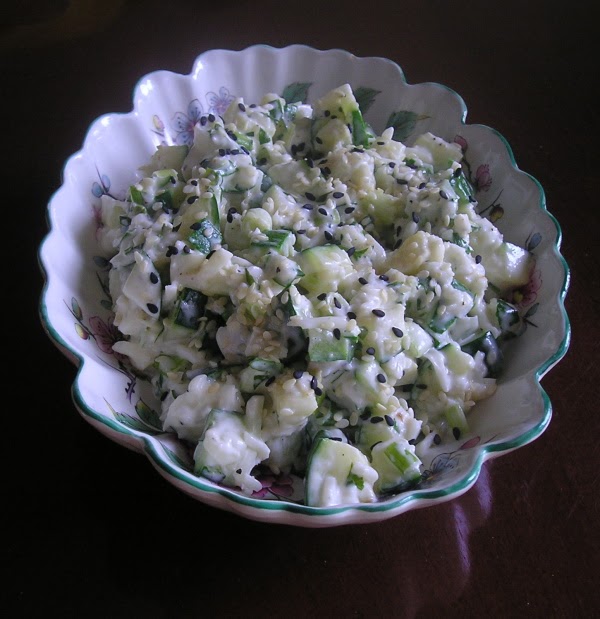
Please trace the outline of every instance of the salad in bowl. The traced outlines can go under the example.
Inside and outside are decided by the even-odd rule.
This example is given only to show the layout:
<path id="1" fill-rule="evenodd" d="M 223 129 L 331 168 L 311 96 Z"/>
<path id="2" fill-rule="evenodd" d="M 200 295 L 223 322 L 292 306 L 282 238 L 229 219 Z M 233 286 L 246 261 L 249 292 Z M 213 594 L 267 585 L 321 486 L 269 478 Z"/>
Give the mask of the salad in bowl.
<path id="1" fill-rule="evenodd" d="M 160 473 L 180 489 L 203 502 L 257 520 L 318 527 L 381 520 L 410 509 L 457 497 L 474 483 L 485 460 L 523 446 L 541 434 L 550 421 L 551 407 L 539 380 L 567 351 L 570 326 L 563 306 L 569 271 L 559 251 L 560 229 L 546 208 L 541 184 L 518 168 L 507 143 L 493 128 L 466 124 L 466 106 L 457 94 L 438 84 L 409 85 L 397 65 L 383 58 L 359 58 L 341 50 L 255 46 L 239 52 L 216 50 L 199 55 L 189 76 L 160 71 L 143 77 L 135 88 L 133 112 L 103 116 L 92 125 L 81 150 L 66 163 L 63 187 L 49 201 L 50 231 L 40 250 L 46 280 L 41 309 L 42 321 L 52 339 L 79 366 L 72 393 L 80 413 L 106 436 L 145 454 Z"/>

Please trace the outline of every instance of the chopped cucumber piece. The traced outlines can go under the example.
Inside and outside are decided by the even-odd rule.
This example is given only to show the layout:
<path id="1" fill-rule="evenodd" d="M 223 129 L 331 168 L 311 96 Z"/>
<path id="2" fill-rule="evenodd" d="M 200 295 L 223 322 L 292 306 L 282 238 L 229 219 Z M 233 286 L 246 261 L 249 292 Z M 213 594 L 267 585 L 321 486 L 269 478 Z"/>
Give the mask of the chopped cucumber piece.
<path id="1" fill-rule="evenodd" d="M 308 330 L 308 340 L 309 338 L 308 353 L 309 359 L 314 362 L 350 361 L 353 356 L 355 347 L 358 340 L 357 337 L 340 333 L 339 329 L 332 331 L 317 328 Z"/>
<path id="2" fill-rule="evenodd" d="M 370 465 L 367 457 L 352 445 L 323 436 L 316 438 L 309 454 L 305 488 L 305 501 L 308 506 L 328 507 L 348 503 L 363 503 L 376 501 L 376 497 L 373 486 L 377 479 L 378 475 L 374 468 Z"/>
<path id="3" fill-rule="evenodd" d="M 220 231 L 209 219 L 203 219 L 191 226 L 192 230 L 188 237 L 188 242 L 189 246 L 205 254 L 209 253 L 218 245 L 222 244 L 222 236 Z"/>
<path id="4" fill-rule="evenodd" d="M 191 329 L 197 329 L 206 306 L 207 297 L 198 291 L 188 288 L 184 288 L 179 295 L 175 306 L 174 317 L 175 324 Z"/>

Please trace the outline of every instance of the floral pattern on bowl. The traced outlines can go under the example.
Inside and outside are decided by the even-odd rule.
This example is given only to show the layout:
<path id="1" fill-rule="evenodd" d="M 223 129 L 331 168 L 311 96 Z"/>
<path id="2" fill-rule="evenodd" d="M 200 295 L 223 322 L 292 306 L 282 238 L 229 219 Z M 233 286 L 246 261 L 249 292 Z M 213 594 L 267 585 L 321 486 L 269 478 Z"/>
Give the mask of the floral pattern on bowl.
<path id="1" fill-rule="evenodd" d="M 466 106 L 457 94 L 438 84 L 408 85 L 399 66 L 384 58 L 358 58 L 341 50 L 320 51 L 304 46 L 281 48 L 254 46 L 240 52 L 217 50 L 200 55 L 187 77 L 160 70 L 141 79 L 134 93 L 134 113 L 103 116 L 91 125 L 82 149 L 66 163 L 63 185 L 49 203 L 51 228 L 39 252 L 46 279 L 41 308 L 42 322 L 52 340 L 79 366 L 74 391 L 75 404 L 85 419 L 114 441 L 146 454 L 158 471 L 176 487 L 204 503 L 257 520 L 315 527 L 382 520 L 419 506 L 455 498 L 475 483 L 484 461 L 525 445 L 543 432 L 551 419 L 551 405 L 539 382 L 542 376 L 565 355 L 571 334 L 564 304 L 570 272 L 560 253 L 560 227 L 546 208 L 542 188 L 536 180 L 518 169 L 507 142 L 490 127 L 466 124 Z M 250 497 L 193 475 L 191 448 L 162 430 L 150 386 L 129 367 L 126 359 L 111 349 L 121 336 L 113 324 L 107 281 L 109 264 L 94 252 L 99 220 L 98 207 L 102 194 L 123 197 L 136 172 L 158 144 L 190 144 L 194 125 L 203 114 L 221 114 L 238 94 L 250 102 L 265 92 L 276 92 L 289 101 L 312 100 L 343 81 L 350 82 L 367 120 L 379 131 L 391 125 L 396 139 L 406 141 L 427 130 L 459 143 L 464 151 L 466 172 L 476 193 L 480 213 L 493 221 L 510 241 L 527 247 L 537 259 L 531 281 L 514 295 L 513 302 L 518 306 L 527 328 L 507 350 L 510 366 L 493 398 L 478 405 L 472 435 L 458 440 L 454 448 L 431 449 L 420 486 L 377 503 L 312 509 L 302 504 L 302 483 L 292 475 L 259 475 L 263 489 Z M 64 265 L 63 243 L 76 259 Z M 318 63 L 329 69 L 316 76 L 313 69 Z M 255 67 L 270 68 L 252 76 Z M 168 100 L 159 93 L 170 92 Z"/>

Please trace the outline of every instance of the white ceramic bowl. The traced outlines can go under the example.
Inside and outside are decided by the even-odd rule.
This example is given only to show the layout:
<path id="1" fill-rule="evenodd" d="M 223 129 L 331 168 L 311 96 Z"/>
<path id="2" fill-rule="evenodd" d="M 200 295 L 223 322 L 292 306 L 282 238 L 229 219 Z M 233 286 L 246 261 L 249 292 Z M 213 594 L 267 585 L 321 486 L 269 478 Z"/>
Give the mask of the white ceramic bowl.
<path id="1" fill-rule="evenodd" d="M 160 70 L 142 77 L 134 91 L 132 112 L 105 115 L 92 122 L 81 149 L 65 163 L 62 186 L 51 198 L 48 211 L 50 230 L 39 251 L 46 282 L 40 309 L 42 322 L 50 338 L 78 367 L 73 390 L 75 405 L 85 419 L 110 439 L 142 453 L 167 480 L 199 501 L 255 520 L 311 527 L 380 521 L 412 509 L 452 499 L 469 489 L 478 478 L 484 461 L 523 446 L 538 437 L 551 421 L 551 404 L 540 382 L 541 377 L 566 354 L 571 333 L 564 305 L 569 279 L 569 270 L 560 252 L 560 227 L 547 209 L 541 184 L 518 168 L 509 146 L 500 134 L 487 126 L 466 124 L 466 107 L 460 95 L 435 83 L 407 84 L 400 66 L 385 58 L 360 58 L 339 49 L 321 51 L 298 44 L 280 49 L 259 45 L 240 51 L 212 50 L 198 56 L 188 76 Z M 450 446 L 440 446 L 424 464 L 426 473 L 420 486 L 377 503 L 320 508 L 304 506 L 295 497 L 287 479 L 270 480 L 259 495 L 249 497 L 192 474 L 189 453 L 174 435 L 163 433 L 158 425 L 149 386 L 134 375 L 110 349 L 115 337 L 106 285 L 107 263 L 98 257 L 96 235 L 99 198 L 105 193 L 121 197 L 158 145 L 189 142 L 193 125 L 203 113 L 221 113 L 235 94 L 255 102 L 266 92 L 282 93 L 292 87 L 311 102 L 330 89 L 347 82 L 354 88 L 370 89 L 370 106 L 362 112 L 376 131 L 381 132 L 393 111 L 402 141 L 410 142 L 410 136 L 427 131 L 462 144 L 481 212 L 493 220 L 507 240 L 530 249 L 536 260 L 535 272 L 518 306 L 528 328 L 505 350 L 507 367 L 492 398 L 478 403 L 471 434 Z"/>

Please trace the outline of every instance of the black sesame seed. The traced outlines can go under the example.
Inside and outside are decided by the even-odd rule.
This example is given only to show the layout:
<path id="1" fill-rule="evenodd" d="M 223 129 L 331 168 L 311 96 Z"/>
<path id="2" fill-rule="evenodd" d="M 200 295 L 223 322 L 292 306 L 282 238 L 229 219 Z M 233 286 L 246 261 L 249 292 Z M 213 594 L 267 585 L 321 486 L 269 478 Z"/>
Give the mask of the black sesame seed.
<path id="1" fill-rule="evenodd" d="M 365 285 L 369 282 L 363 277 L 359 277 L 358 280 L 358 281 L 361 285 Z"/>
<path id="2" fill-rule="evenodd" d="M 347 312 L 347 317 L 351 320 L 356 319 L 357 315 L 354 312 L 350 311 L 351 312 Z"/>
<path id="3" fill-rule="evenodd" d="M 459 428 L 458 427 L 454 427 L 452 430 L 453 435 L 455 439 L 455 440 L 459 440 L 461 435 L 461 432 Z"/>
<path id="4" fill-rule="evenodd" d="M 202 226 L 201 222 L 195 222 L 189 226 L 193 230 L 200 230 Z"/>
<path id="5" fill-rule="evenodd" d="M 420 216 L 415 212 L 413 212 L 412 215 L 412 219 L 414 223 L 418 224 L 420 220 Z"/>
<path id="6" fill-rule="evenodd" d="M 321 207 L 318 210 L 319 213 L 326 216 L 327 214 L 327 212 L 325 208 Z"/>
<path id="7" fill-rule="evenodd" d="M 200 119 L 200 123 L 202 127 L 203 126 L 206 125 L 207 121 L 207 120 L 206 116 L 202 116 Z"/>
<path id="8" fill-rule="evenodd" d="M 198 198 L 198 196 L 191 196 L 187 198 L 187 203 L 190 204 L 194 203 Z"/>
<path id="9" fill-rule="evenodd" d="M 320 396 L 324 393 L 323 392 L 321 388 L 317 387 L 314 390 L 315 395 Z"/>
<path id="10" fill-rule="evenodd" d="M 306 230 L 304 229 L 300 229 L 296 231 L 297 234 L 302 235 L 306 233 Z"/>
<path id="11" fill-rule="evenodd" d="M 324 143 L 323 142 L 321 138 L 317 136 L 315 139 L 316 143 L 320 144 Z"/>
<path id="12" fill-rule="evenodd" d="M 326 293 L 322 293 L 317 296 L 318 301 L 319 300 L 321 300 L 321 301 L 326 299 L 327 295 Z"/>
<path id="13" fill-rule="evenodd" d="M 156 273 L 152 272 L 150 274 L 150 282 L 153 284 L 157 284 L 159 280 L 159 279 Z"/>
<path id="14" fill-rule="evenodd" d="M 301 370 L 295 370 L 293 373 L 293 377 L 296 379 L 300 379 L 303 375 L 304 372 Z"/>
<path id="15" fill-rule="evenodd" d="M 396 236 L 399 236 L 401 234 L 402 230 L 402 226 L 400 225 L 398 225 L 395 232 Z"/>
<path id="16" fill-rule="evenodd" d="M 445 200 L 448 200 L 448 196 L 446 192 L 442 189 L 439 192 L 440 197 Z"/>
<path id="17" fill-rule="evenodd" d="M 387 424 L 387 425 L 391 427 L 394 426 L 394 420 L 390 415 L 386 414 L 384 417 Z"/>
<path id="18" fill-rule="evenodd" d="M 385 142 L 381 141 L 379 141 L 378 140 L 377 145 L 385 145 Z"/>
<path id="19" fill-rule="evenodd" d="M 367 409 L 362 413 L 360 415 L 360 419 L 363 420 L 368 420 L 371 415 L 371 413 L 369 409 Z"/>
<path id="20" fill-rule="evenodd" d="M 239 104 L 238 102 L 238 108 L 241 110 L 239 111 L 245 112 L 246 110 L 246 108 L 244 104 L 240 102 Z"/>
<path id="21" fill-rule="evenodd" d="M 365 352 L 369 355 L 374 355 L 375 353 L 375 349 L 372 347 L 368 347 Z"/>
<path id="22" fill-rule="evenodd" d="M 334 328 L 333 333 L 335 339 L 340 340 L 341 336 L 341 333 L 339 328 Z"/>
<path id="23" fill-rule="evenodd" d="M 332 114 L 331 113 L 329 110 L 325 110 L 324 112 L 324 116 L 327 117 L 328 117 Z"/>
<path id="24" fill-rule="evenodd" d="M 405 179 L 398 178 L 396 182 L 400 185 L 408 185 L 408 181 Z"/>
<path id="25" fill-rule="evenodd" d="M 355 207 L 348 207 L 344 209 L 345 214 L 351 214 L 355 209 Z"/>
<path id="26" fill-rule="evenodd" d="M 376 423 L 380 423 L 384 421 L 384 418 L 380 416 L 375 416 L 370 418 L 370 422 L 375 424 Z"/>
<path id="27" fill-rule="evenodd" d="M 221 148 L 218 151 L 219 156 L 224 157 L 226 153 L 225 149 Z"/>
<path id="28" fill-rule="evenodd" d="M 312 169 L 314 166 L 314 162 L 311 157 L 307 157 L 305 160 L 308 167 Z"/>
<path id="29" fill-rule="evenodd" d="M 328 231 L 324 231 L 324 236 L 326 240 L 330 241 L 333 239 L 333 235 Z"/>
<path id="30" fill-rule="evenodd" d="M 395 335 L 400 338 L 401 337 L 403 337 L 403 331 L 399 328 L 395 326 L 391 328 L 394 334 Z"/>
<path id="31" fill-rule="evenodd" d="M 350 257 L 355 253 L 356 249 L 355 247 L 350 247 L 347 251 L 348 256 L 350 256 Z"/>
<path id="32" fill-rule="evenodd" d="M 156 305 L 152 303 L 148 303 L 147 305 L 147 309 L 153 314 L 155 314 L 159 312 L 157 305 Z"/>
<path id="33" fill-rule="evenodd" d="M 313 210 L 314 206 L 310 204 L 304 204 L 302 208 L 308 210 Z"/>
<path id="34" fill-rule="evenodd" d="M 191 252 L 191 248 L 189 246 L 185 245 L 183 248 L 183 253 L 188 254 Z"/>
<path id="35" fill-rule="evenodd" d="M 482 260 L 482 259 L 481 255 L 476 255 L 475 258 L 475 262 L 478 264 L 480 264 Z"/>
<path id="36" fill-rule="evenodd" d="M 242 470 L 243 469 L 240 468 L 236 469 L 236 473 L 239 474 L 243 473 L 242 472 Z"/>
<path id="37" fill-rule="evenodd" d="M 208 115 L 208 121 L 212 123 L 215 122 L 216 118 L 214 114 L 213 115 L 212 113 Z"/>
<path id="38" fill-rule="evenodd" d="M 385 312 L 383 310 L 379 309 L 373 309 L 372 312 L 375 316 L 379 317 L 383 317 L 385 316 Z"/>
<path id="39" fill-rule="evenodd" d="M 232 213 L 228 213 L 226 217 L 228 223 L 232 223 L 233 221 L 233 215 Z"/>
<path id="40" fill-rule="evenodd" d="M 426 182 L 423 182 L 418 185 L 418 189 L 422 190 L 423 189 L 426 187 Z"/>
<path id="41" fill-rule="evenodd" d="M 462 173 L 462 169 L 463 168 L 459 167 L 454 171 L 453 175 L 454 177 L 458 177 Z"/>
<path id="42" fill-rule="evenodd" d="M 400 237 L 396 242 L 393 247 L 394 250 L 399 248 L 402 244 L 403 241 Z"/>
<path id="43" fill-rule="evenodd" d="M 439 434 L 435 434 L 433 438 L 433 441 L 435 445 L 439 445 L 441 442 L 441 438 Z"/>
<path id="44" fill-rule="evenodd" d="M 310 384 L 310 386 L 313 390 L 317 388 L 318 384 L 317 382 L 317 378 L 313 376 L 311 379 Z"/>
<path id="45" fill-rule="evenodd" d="M 408 441 L 409 445 L 414 445 L 412 446 L 416 445 L 417 440 L 413 438 Z"/>
<path id="46" fill-rule="evenodd" d="M 379 279 L 383 281 L 387 282 L 389 281 L 389 277 L 387 275 L 383 274 L 379 276 Z"/>
<path id="47" fill-rule="evenodd" d="M 196 179 L 192 179 L 190 182 L 191 185 L 196 186 L 198 185 L 198 180 Z"/>
<path id="48" fill-rule="evenodd" d="M 168 246 L 168 250 L 172 256 L 178 254 L 178 250 L 176 246 L 170 245 L 172 246 Z"/>
<path id="49" fill-rule="evenodd" d="M 391 169 L 395 168 L 396 164 L 396 162 L 389 162 L 388 164 Z M 382 142 L 381 144 L 383 144 Z"/>
<path id="50" fill-rule="evenodd" d="M 386 382 L 386 377 L 384 374 L 380 373 L 376 376 L 377 381 L 382 384 Z"/>
<path id="51" fill-rule="evenodd" d="M 336 297 L 334 297 L 333 301 L 335 306 L 337 309 L 341 309 L 341 304 L 338 298 Z"/>
<path id="52" fill-rule="evenodd" d="M 337 191 L 332 194 L 333 198 L 338 199 L 342 198 L 344 195 L 344 193 L 342 192 Z"/>
<path id="53" fill-rule="evenodd" d="M 274 376 L 270 376 L 265 382 L 265 386 L 270 386 L 276 379 L 276 377 Z"/>

